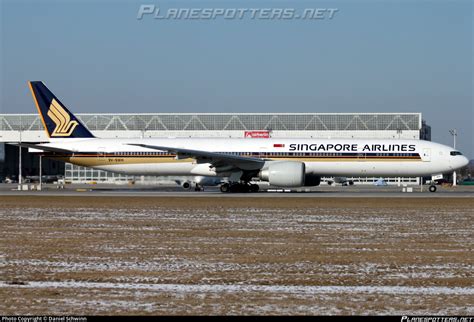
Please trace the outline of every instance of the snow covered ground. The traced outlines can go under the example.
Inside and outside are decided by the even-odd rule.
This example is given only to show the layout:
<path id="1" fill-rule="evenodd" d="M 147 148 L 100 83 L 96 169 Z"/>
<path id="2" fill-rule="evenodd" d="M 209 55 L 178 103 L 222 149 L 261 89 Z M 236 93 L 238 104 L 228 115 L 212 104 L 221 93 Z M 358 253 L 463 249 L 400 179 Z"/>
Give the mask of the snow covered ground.
<path id="1" fill-rule="evenodd" d="M 89 206 L 72 202 L 66 204 L 36 207 L 31 204 L 3 207 L 0 211 L 1 242 L 0 247 L 0 314 L 441 314 L 474 315 L 473 201 L 446 200 L 434 201 L 431 207 L 417 207 L 416 201 L 407 202 L 406 207 L 390 204 L 401 200 L 387 200 L 386 206 L 372 207 L 370 200 L 357 206 L 338 198 L 332 206 L 317 205 L 276 208 L 269 204 L 227 207 L 226 200 L 218 199 L 207 207 L 192 207 L 192 200 L 182 199 L 190 204 L 185 207 L 168 206 L 163 199 L 150 207 L 103 206 L 96 200 Z"/>

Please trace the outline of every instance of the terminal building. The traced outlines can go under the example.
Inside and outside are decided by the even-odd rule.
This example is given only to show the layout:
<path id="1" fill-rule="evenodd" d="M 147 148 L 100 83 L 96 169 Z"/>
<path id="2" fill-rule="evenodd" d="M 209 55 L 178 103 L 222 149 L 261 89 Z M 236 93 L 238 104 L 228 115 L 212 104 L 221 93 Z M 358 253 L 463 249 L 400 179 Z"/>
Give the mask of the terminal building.
<path id="1" fill-rule="evenodd" d="M 154 114 L 75 114 L 95 136 L 105 138 L 181 137 L 220 137 L 252 139 L 256 137 L 314 138 L 401 139 L 414 139 L 431 140 L 431 129 L 422 118 L 421 113 L 288 113 L 282 114 L 246 113 L 233 114 L 223 113 L 185 113 L 181 114 L 158 113 Z M 17 178 L 19 171 L 19 149 L 7 142 L 44 142 L 49 141 L 37 114 L 0 114 L 0 177 Z M 64 176 L 66 182 L 107 182 L 111 183 L 130 182 L 154 183 L 159 182 L 160 178 L 150 177 L 133 177 L 81 167 L 45 159 L 42 163 L 43 175 Z M 22 176 L 39 176 L 39 157 L 22 148 Z M 356 182 L 372 182 L 379 178 L 351 178 Z M 418 178 L 402 178 L 402 182 L 413 183 L 418 182 Z M 386 178 L 387 182 L 399 181 L 394 178 Z"/>

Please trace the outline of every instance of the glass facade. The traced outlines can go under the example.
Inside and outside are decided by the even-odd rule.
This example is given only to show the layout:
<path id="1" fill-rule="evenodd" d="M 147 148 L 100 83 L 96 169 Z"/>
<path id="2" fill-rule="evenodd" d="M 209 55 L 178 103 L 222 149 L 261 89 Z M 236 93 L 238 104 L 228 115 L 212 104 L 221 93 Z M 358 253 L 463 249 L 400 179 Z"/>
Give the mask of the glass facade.
<path id="1" fill-rule="evenodd" d="M 159 113 L 155 114 L 80 114 L 76 115 L 90 131 L 225 131 L 260 130 L 285 131 L 385 131 L 390 130 L 397 131 L 412 130 L 420 131 L 422 123 L 420 113 L 326 113 L 259 114 L 174 114 Z M 0 131 L 25 131 L 44 130 L 37 114 L 0 114 Z"/>

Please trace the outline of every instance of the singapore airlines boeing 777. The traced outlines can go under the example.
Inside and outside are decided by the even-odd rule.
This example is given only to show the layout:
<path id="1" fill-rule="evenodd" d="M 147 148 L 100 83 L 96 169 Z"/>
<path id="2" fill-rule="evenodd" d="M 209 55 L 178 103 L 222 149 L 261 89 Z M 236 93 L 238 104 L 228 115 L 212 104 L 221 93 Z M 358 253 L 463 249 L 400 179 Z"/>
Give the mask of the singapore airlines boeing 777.
<path id="1" fill-rule="evenodd" d="M 258 191 L 258 185 L 250 184 L 252 178 L 258 178 L 274 186 L 285 187 L 318 186 L 322 176 L 352 176 L 363 177 L 384 176 L 389 177 L 412 176 L 428 176 L 449 173 L 468 164 L 468 159 L 451 147 L 423 140 L 351 139 L 268 138 L 264 139 L 210 138 L 177 138 L 103 139 L 95 137 L 41 81 L 31 81 L 29 85 L 44 127 L 49 138 L 49 142 L 38 144 L 21 144 L 49 157 L 81 166 L 133 175 L 182 176 L 213 176 L 227 178 L 228 182 L 221 185 L 221 192 L 244 191 Z"/>

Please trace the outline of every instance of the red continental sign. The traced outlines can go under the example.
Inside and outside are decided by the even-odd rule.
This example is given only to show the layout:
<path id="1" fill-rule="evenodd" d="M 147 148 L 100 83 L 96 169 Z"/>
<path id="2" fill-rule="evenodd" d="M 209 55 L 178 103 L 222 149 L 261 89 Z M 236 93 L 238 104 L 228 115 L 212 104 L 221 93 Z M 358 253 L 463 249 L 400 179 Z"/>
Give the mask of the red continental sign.
<path id="1" fill-rule="evenodd" d="M 247 138 L 270 138 L 270 132 L 268 131 L 245 131 L 244 137 Z"/>

